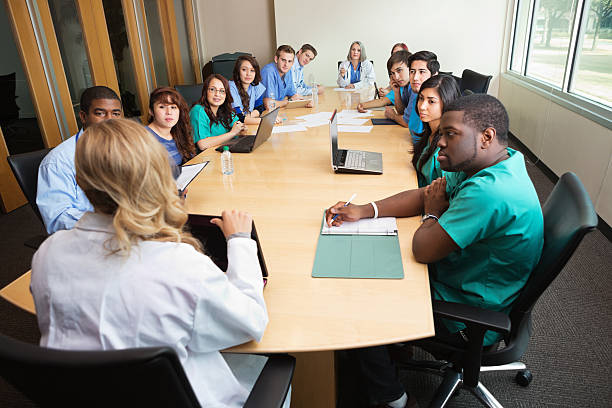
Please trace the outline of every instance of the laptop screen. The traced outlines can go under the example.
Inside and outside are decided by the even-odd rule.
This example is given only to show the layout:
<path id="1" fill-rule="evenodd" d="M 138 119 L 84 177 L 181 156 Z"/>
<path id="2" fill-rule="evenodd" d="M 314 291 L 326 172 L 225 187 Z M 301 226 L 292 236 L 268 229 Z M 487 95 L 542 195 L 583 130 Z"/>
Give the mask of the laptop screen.
<path id="1" fill-rule="evenodd" d="M 254 144 L 253 149 L 254 150 L 267 140 L 271 136 L 272 132 L 272 128 L 274 127 L 275 121 L 278 114 L 279 108 L 277 108 L 262 117 L 256 136 Z"/>
<path id="2" fill-rule="evenodd" d="M 338 156 L 338 135 L 337 112 L 335 109 L 330 120 L 330 124 L 329 129 L 331 144 L 331 154 L 332 168 L 336 168 L 336 160 Z"/>

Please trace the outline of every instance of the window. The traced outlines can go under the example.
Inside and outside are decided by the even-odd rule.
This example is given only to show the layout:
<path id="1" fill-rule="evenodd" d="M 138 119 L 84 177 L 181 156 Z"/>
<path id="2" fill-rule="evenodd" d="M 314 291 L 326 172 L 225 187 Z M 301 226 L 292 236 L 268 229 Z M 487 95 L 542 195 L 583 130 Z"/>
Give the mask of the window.
<path id="1" fill-rule="evenodd" d="M 604 106 L 608 108 L 612 107 L 612 0 L 517 0 L 515 7 L 514 35 L 509 66 L 509 70 L 550 86 L 565 94 L 572 94 Z"/>

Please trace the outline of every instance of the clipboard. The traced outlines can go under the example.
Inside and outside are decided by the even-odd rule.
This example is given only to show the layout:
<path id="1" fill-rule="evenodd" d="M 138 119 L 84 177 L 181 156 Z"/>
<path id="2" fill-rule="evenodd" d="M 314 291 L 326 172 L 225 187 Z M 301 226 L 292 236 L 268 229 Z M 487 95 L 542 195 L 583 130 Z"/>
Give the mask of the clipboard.
<path id="1" fill-rule="evenodd" d="M 311 276 L 315 278 L 356 278 L 379 279 L 403 279 L 404 275 L 398 235 L 329 235 L 319 234 L 316 252 Z M 323 217 L 322 226 L 325 220 Z"/>
<path id="2" fill-rule="evenodd" d="M 176 180 L 177 187 L 179 191 L 179 196 L 187 187 L 201 172 L 207 165 L 210 161 L 204 161 L 204 162 L 188 165 L 184 165 L 179 168 L 181 171 Z"/>

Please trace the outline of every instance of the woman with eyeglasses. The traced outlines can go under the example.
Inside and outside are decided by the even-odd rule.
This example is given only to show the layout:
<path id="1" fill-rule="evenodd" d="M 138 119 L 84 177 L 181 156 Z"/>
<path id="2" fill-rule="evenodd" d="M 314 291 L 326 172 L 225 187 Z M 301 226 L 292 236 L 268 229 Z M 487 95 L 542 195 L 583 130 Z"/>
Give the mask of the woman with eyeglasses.
<path id="1" fill-rule="evenodd" d="M 218 74 L 212 74 L 206 78 L 203 86 L 202 95 L 198 101 L 192 108 L 190 112 L 190 120 L 193 128 L 194 142 L 199 150 L 205 150 L 209 148 L 218 146 L 237 136 L 242 131 L 245 129 L 245 125 L 239 121 L 237 116 L 232 107 L 233 100 L 231 95 L 228 81 L 222 76 Z"/>

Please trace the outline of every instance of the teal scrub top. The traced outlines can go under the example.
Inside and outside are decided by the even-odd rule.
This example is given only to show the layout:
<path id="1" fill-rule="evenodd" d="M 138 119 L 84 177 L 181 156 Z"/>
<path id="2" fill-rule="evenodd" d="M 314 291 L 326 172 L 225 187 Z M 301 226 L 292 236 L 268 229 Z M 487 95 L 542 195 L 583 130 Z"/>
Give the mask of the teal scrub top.
<path id="1" fill-rule="evenodd" d="M 508 147 L 509 158 L 482 170 L 469 178 L 462 172 L 446 173 L 449 207 L 439 220 L 440 225 L 460 248 L 434 264 L 436 269 L 430 280 L 436 298 L 447 301 L 461 303 L 496 311 L 507 312 L 523 287 L 540 258 L 543 245 L 543 217 L 537 194 L 526 170 L 523 154 Z M 490 345 L 500 340 L 502 336 L 489 330 L 485 335 L 485 345 Z M 463 324 L 446 320 L 445 324 L 453 332 L 463 329 Z"/>
<path id="2" fill-rule="evenodd" d="M 199 104 L 194 105 L 189 114 L 190 116 L 190 120 L 193 130 L 194 143 L 197 143 L 198 141 L 208 137 L 217 136 L 224 134 L 230 131 L 234 123 L 238 121 L 238 118 L 236 114 L 232 112 L 232 119 L 230 124 L 230 128 L 226 128 L 219 123 L 213 123 L 211 127 L 211 122 L 203 106 Z"/>
<path id="3" fill-rule="evenodd" d="M 424 187 L 432 183 L 436 179 L 444 176 L 447 172 L 442 171 L 439 163 L 437 159 L 440 148 L 436 147 L 434 152 L 426 162 L 421 167 L 420 171 L 417 171 L 418 180 L 418 184 L 419 188 Z M 429 149 L 430 145 L 428 144 L 425 148 L 421 154 L 421 159 Z M 416 167 L 421 165 L 420 160 Z"/>

